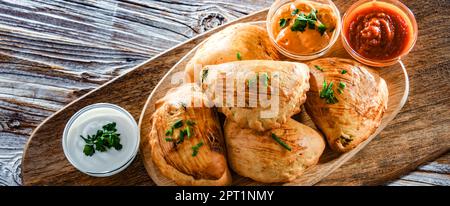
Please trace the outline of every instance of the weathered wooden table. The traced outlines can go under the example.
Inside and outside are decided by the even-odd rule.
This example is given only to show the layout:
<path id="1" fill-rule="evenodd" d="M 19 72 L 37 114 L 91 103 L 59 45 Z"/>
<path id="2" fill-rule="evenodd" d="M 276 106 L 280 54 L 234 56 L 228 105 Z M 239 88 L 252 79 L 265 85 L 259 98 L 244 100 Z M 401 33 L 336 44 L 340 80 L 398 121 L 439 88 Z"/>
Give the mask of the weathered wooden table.
<path id="1" fill-rule="evenodd" d="M 71 1 L 41 0 L 0 0 L 0 185 L 21 185 L 20 169 L 23 147 L 34 128 L 47 117 L 73 100 L 151 57 L 198 34 L 236 18 L 269 6 L 273 1 L 238 0 L 220 1 L 152 1 L 138 0 L 118 1 L 108 0 L 104 1 L 88 0 Z M 407 1 L 406 5 L 412 9 L 419 23 L 419 40 L 414 50 L 404 62 L 407 66 L 411 84 L 409 99 L 399 116 L 391 123 L 382 137 L 396 136 L 397 138 L 417 136 L 417 142 L 422 138 L 450 137 L 450 131 L 450 41 L 450 0 L 436 0 L 434 1 Z M 391 162 L 397 169 L 387 176 L 385 184 L 392 185 L 450 185 L 450 167 L 449 138 L 441 138 L 445 142 L 435 142 L 447 146 L 435 152 L 436 160 L 423 159 L 413 164 L 422 165 L 410 173 L 411 168 L 402 168 L 402 162 Z M 341 179 L 334 181 L 332 176 L 320 184 L 339 184 L 346 181 Z M 417 156 L 427 147 L 417 149 Z M 343 167 L 350 167 L 351 161 Z M 352 161 L 359 161 L 357 156 Z"/>

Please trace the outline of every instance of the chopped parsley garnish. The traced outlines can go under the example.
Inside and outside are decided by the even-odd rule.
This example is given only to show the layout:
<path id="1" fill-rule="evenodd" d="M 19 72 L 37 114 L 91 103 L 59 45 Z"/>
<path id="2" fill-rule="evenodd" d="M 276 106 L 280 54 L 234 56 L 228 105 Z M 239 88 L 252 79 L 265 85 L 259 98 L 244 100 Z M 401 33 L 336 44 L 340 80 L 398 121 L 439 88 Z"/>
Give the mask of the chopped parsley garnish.
<path id="1" fill-rule="evenodd" d="M 339 84 L 338 91 L 341 95 L 342 94 L 344 89 L 345 89 L 346 85 L 345 83 L 341 82 Z"/>
<path id="2" fill-rule="evenodd" d="M 306 30 L 307 25 L 309 29 L 315 29 L 317 20 L 317 15 L 316 15 L 318 11 L 314 9 L 307 15 L 306 15 L 303 13 L 298 14 L 297 18 L 295 19 L 294 23 L 291 28 L 291 31 L 298 31 L 302 32 Z"/>
<path id="3" fill-rule="evenodd" d="M 188 139 L 193 136 L 193 132 L 192 128 L 194 124 L 195 126 L 195 122 L 191 120 L 186 120 L 185 123 L 186 123 L 186 127 L 184 129 L 180 129 L 179 131 L 179 135 L 176 142 L 175 141 L 175 145 L 180 144 L 184 142 L 186 135 Z M 171 127 L 170 129 L 166 130 L 166 136 L 172 136 L 174 132 L 175 129 L 180 128 L 183 126 L 183 120 L 177 120 Z M 168 142 L 172 142 L 175 140 L 172 138 L 166 138 L 164 139 Z"/>
<path id="4" fill-rule="evenodd" d="M 97 130 L 97 133 L 93 135 L 87 135 L 87 139 L 81 135 L 79 136 L 85 141 L 86 145 L 84 146 L 83 153 L 87 156 L 92 156 L 95 152 L 96 150 L 101 152 L 105 152 L 106 151 L 112 147 L 116 149 L 117 150 L 121 150 L 123 146 L 120 142 L 120 135 L 117 131 L 115 122 L 104 125 L 101 130 Z"/>
<path id="5" fill-rule="evenodd" d="M 169 128 L 171 129 L 167 129 L 165 135 L 168 136 L 172 136 L 173 132 L 173 127 Z"/>
<path id="6" fill-rule="evenodd" d="M 321 23 L 318 27 L 318 30 L 321 35 L 323 35 L 325 32 L 327 28 L 324 24 Z"/>
<path id="7" fill-rule="evenodd" d="M 182 120 L 178 120 L 173 124 L 172 128 L 173 126 L 174 129 L 179 128 L 183 126 L 183 121 Z"/>
<path id="8" fill-rule="evenodd" d="M 182 120 L 177 120 L 170 128 L 166 130 L 165 135 L 168 136 L 172 136 L 173 134 L 174 129 L 179 128 L 183 125 L 183 124 Z"/>
<path id="9" fill-rule="evenodd" d="M 299 13 L 299 9 L 294 9 L 296 10 L 292 11 L 291 15 L 294 16 Z"/>
<path id="10" fill-rule="evenodd" d="M 242 56 L 241 56 L 240 52 L 237 52 L 236 56 L 239 61 L 242 60 Z"/>
<path id="11" fill-rule="evenodd" d="M 319 67 L 321 66 L 315 65 L 315 68 L 318 70 L 323 72 L 324 71 L 323 68 Z"/>
<path id="12" fill-rule="evenodd" d="M 185 130 L 186 132 L 186 136 L 187 134 L 188 139 L 192 136 L 191 127 L 189 126 L 187 126 Z"/>
<path id="13" fill-rule="evenodd" d="M 322 91 L 320 93 L 320 98 L 322 99 L 326 99 L 326 103 L 329 104 L 334 104 L 338 102 L 337 98 L 334 96 L 334 92 L 332 88 L 333 86 L 333 82 L 329 82 L 331 83 L 327 85 L 327 83 L 324 79 Z"/>
<path id="14" fill-rule="evenodd" d="M 341 71 L 341 74 L 346 74 L 347 73 L 347 69 L 346 71 L 345 69 Z"/>
<path id="15" fill-rule="evenodd" d="M 310 29 L 315 29 L 315 24 L 317 20 L 317 15 L 316 17 L 317 10 L 315 10 L 313 9 L 306 18 L 308 21 L 309 30 Z"/>
<path id="16" fill-rule="evenodd" d="M 197 156 L 197 155 L 199 151 L 199 149 L 202 145 L 203 147 L 203 142 L 199 142 L 201 143 L 196 144 L 198 145 L 192 146 L 193 153 L 192 154 L 193 157 Z"/>
<path id="17" fill-rule="evenodd" d="M 291 19 L 287 19 L 287 20 L 283 18 L 281 18 L 279 23 L 280 27 L 283 27 L 281 28 L 285 27 L 290 20 Z"/>
<path id="18" fill-rule="evenodd" d="M 313 8 L 308 16 L 309 19 L 313 20 L 317 20 L 317 16 L 315 15 L 319 12 L 318 11 L 314 9 Z"/>
<path id="19" fill-rule="evenodd" d="M 281 140 L 276 134 L 272 133 L 271 135 L 272 139 L 273 139 L 279 144 L 286 149 L 286 150 L 291 151 L 291 147 Z"/>
<path id="20" fill-rule="evenodd" d="M 186 130 L 180 130 L 179 137 L 178 138 L 178 142 L 177 140 L 176 144 L 180 144 L 184 142 L 184 138 L 186 135 Z"/>
<path id="21" fill-rule="evenodd" d="M 308 20 L 304 14 L 305 13 L 300 13 L 296 19 L 295 19 L 294 23 L 291 28 L 291 31 L 301 31 L 301 32 L 305 31 L 306 25 L 307 27 Z"/>

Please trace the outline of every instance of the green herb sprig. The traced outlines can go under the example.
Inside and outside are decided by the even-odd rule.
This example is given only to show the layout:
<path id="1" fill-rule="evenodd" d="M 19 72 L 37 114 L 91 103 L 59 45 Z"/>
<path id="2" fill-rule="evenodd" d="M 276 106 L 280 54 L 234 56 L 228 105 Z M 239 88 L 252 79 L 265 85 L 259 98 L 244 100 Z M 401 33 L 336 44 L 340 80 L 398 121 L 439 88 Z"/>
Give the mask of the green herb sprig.
<path id="1" fill-rule="evenodd" d="M 280 27 L 284 28 L 285 26 L 289 23 L 290 19 L 287 19 L 281 18 L 279 23 Z"/>
<path id="2" fill-rule="evenodd" d="M 96 152 L 94 151 L 104 152 L 111 148 L 115 148 L 117 150 L 121 150 L 123 146 L 120 142 L 120 135 L 117 131 L 115 122 L 113 122 L 103 126 L 101 130 L 98 130 L 96 134 L 92 135 L 87 135 L 87 138 L 81 135 L 80 136 L 85 142 L 86 144 L 83 149 L 83 153 L 87 156 L 92 156 Z"/>
<path id="3" fill-rule="evenodd" d="M 197 156 L 198 153 L 201 146 L 205 145 L 204 144 L 203 142 L 199 142 L 201 143 L 196 144 L 198 145 L 192 146 L 192 151 L 193 149 L 192 155 L 193 157 Z"/>
<path id="4" fill-rule="evenodd" d="M 180 129 L 178 138 L 176 139 L 177 141 L 173 138 L 165 138 L 165 141 L 168 142 L 174 142 L 175 146 L 176 145 L 183 143 L 186 136 L 189 140 L 193 135 L 193 130 L 192 128 L 195 124 L 195 122 L 191 120 L 186 120 L 185 123 L 186 125 L 184 129 Z M 178 120 L 174 122 L 170 128 L 166 130 L 166 136 L 173 136 L 174 130 L 183 127 L 184 123 L 183 124 L 183 120 Z"/>
<path id="5" fill-rule="evenodd" d="M 344 89 L 345 89 L 346 85 L 345 83 L 341 82 L 340 82 L 338 87 L 338 91 L 341 95 L 342 94 Z"/>
<path id="6" fill-rule="evenodd" d="M 307 26 L 308 20 L 304 14 L 305 13 L 300 13 L 296 19 L 295 17 L 294 23 L 291 28 L 291 31 L 299 31 L 303 32 Z"/>
<path id="7" fill-rule="evenodd" d="M 328 84 L 324 79 L 322 91 L 320 93 L 320 98 L 322 99 L 326 99 L 326 103 L 329 104 L 334 104 L 338 102 L 337 98 L 334 96 L 334 92 L 332 88 L 333 86 L 333 82 L 331 82 Z"/>
<path id="8" fill-rule="evenodd" d="M 276 134 L 272 133 L 271 135 L 272 139 L 273 139 L 279 144 L 287 150 L 290 151 L 292 150 L 290 146 L 281 140 Z"/>
<path id="9" fill-rule="evenodd" d="M 307 15 L 305 15 L 302 11 L 299 15 L 298 13 L 298 12 L 294 14 L 294 12 L 292 13 L 293 15 L 297 15 L 298 14 L 298 16 L 295 18 L 294 23 L 291 28 L 291 31 L 297 31 L 304 32 L 307 26 L 310 29 L 315 29 L 317 20 L 317 15 L 318 11 L 314 9 Z M 322 35 L 322 33 L 319 27 L 318 29 L 321 33 Z"/>
<path id="10" fill-rule="evenodd" d="M 180 118 L 180 120 L 178 120 L 173 124 L 172 128 L 176 129 L 182 127 L 183 126 L 183 122 Z"/>
<path id="11" fill-rule="evenodd" d="M 315 65 L 313 66 L 318 70 L 323 72 L 324 71 L 323 68 L 319 67 L 321 66 Z"/>
<path id="12" fill-rule="evenodd" d="M 323 35 L 327 29 L 327 28 L 324 24 L 320 24 L 318 27 L 318 30 L 321 35 Z"/>
<path id="13" fill-rule="evenodd" d="M 180 144 L 184 142 L 184 138 L 186 135 L 186 130 L 180 130 L 179 137 L 178 138 L 178 142 L 177 140 L 176 144 Z"/>
<path id="14" fill-rule="evenodd" d="M 177 120 L 170 128 L 166 130 L 165 135 L 166 136 L 172 136 L 173 134 L 174 129 L 175 129 L 179 128 L 183 126 L 183 124 L 182 120 Z"/>
<path id="15" fill-rule="evenodd" d="M 302 32 L 306 30 L 306 28 L 312 29 L 316 28 L 318 10 L 312 9 L 310 13 L 306 15 L 302 12 L 299 11 L 299 9 L 295 9 L 291 14 L 293 16 L 297 16 L 294 20 L 294 22 L 291 27 L 291 31 L 298 31 Z M 326 25 L 322 23 L 320 23 L 317 27 L 317 31 L 322 35 L 324 35 L 324 34 L 327 29 Z M 286 25 L 287 21 L 284 19 L 280 19 L 280 26 L 283 27 Z"/>
<path id="16" fill-rule="evenodd" d="M 242 56 L 240 52 L 237 52 L 236 56 L 239 61 L 243 60 L 242 59 Z"/>

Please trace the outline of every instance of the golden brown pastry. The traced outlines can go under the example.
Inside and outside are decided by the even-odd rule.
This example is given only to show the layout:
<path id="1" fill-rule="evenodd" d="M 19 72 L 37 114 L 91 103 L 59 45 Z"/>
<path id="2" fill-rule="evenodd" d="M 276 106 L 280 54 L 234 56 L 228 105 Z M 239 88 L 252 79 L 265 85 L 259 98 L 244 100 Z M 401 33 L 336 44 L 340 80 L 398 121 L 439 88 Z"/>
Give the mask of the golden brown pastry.
<path id="1" fill-rule="evenodd" d="M 380 124 L 384 113 L 387 108 L 388 94 L 387 86 L 384 80 L 374 72 L 369 72 L 368 68 L 352 60 L 335 58 L 325 58 L 309 62 L 311 77 L 310 82 L 311 88 L 307 94 L 306 110 L 316 125 L 325 135 L 331 148 L 336 151 L 345 152 L 354 148 L 373 134 Z"/>
<path id="2" fill-rule="evenodd" d="M 194 82 L 194 73 L 199 74 L 199 70 L 204 66 L 208 65 L 212 65 L 241 60 L 275 60 L 279 58 L 277 51 L 272 45 L 267 34 L 266 30 L 262 27 L 245 23 L 241 23 L 230 26 L 219 32 L 213 35 L 202 44 L 188 63 L 185 69 L 187 76 L 187 82 Z M 198 70 L 194 72 L 195 65 L 197 65 Z"/>
<path id="3" fill-rule="evenodd" d="M 228 119 L 235 122 L 242 128 L 251 128 L 258 131 L 263 131 L 274 128 L 278 128 L 284 123 L 293 115 L 300 112 L 300 106 L 304 103 L 309 86 L 309 69 L 307 65 L 298 63 L 278 61 L 258 60 L 251 60 L 247 61 L 239 61 L 217 65 L 207 66 L 202 69 L 202 88 L 205 93 Z"/>
<path id="4" fill-rule="evenodd" d="M 199 87 L 194 84 L 185 84 L 183 86 L 170 90 L 167 95 L 156 104 L 157 108 L 152 117 L 152 129 L 150 133 L 149 144 L 142 144 L 150 146 L 152 159 L 154 163 L 164 176 L 174 181 L 179 185 L 227 185 L 231 183 L 231 177 L 227 165 L 224 143 L 220 125 L 216 114 L 214 110 L 205 106 L 208 100 L 200 91 Z"/>
<path id="5" fill-rule="evenodd" d="M 325 147 L 325 142 L 322 136 L 315 130 L 294 120 L 290 119 L 278 129 L 269 130 L 265 132 L 256 132 L 250 129 L 240 129 L 238 125 L 232 121 L 226 121 L 224 128 L 225 138 L 227 146 L 228 158 L 231 168 L 236 172 L 241 175 L 263 183 L 286 182 L 293 181 L 302 174 L 305 169 L 317 163 Z M 281 140 L 277 142 L 276 138 Z M 271 137 L 274 133 L 275 137 Z M 286 146 L 282 146 L 283 142 Z"/>

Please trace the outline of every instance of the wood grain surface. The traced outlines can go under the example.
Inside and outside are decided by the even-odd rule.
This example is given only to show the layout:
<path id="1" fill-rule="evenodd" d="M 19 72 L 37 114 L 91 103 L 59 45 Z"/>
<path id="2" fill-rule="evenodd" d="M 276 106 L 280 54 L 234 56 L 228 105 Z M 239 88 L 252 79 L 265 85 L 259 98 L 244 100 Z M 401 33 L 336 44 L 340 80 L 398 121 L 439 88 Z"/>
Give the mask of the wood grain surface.
<path id="1" fill-rule="evenodd" d="M 270 5 L 271 1 L 181 1 L 177 2 L 159 1 L 63 1 L 9 0 L 0 2 L 0 185 L 14 185 L 21 184 L 20 167 L 23 146 L 34 128 L 47 117 L 68 103 L 150 57 L 189 38 L 223 23 Z M 319 184 L 383 184 L 383 181 L 375 180 L 376 176 L 381 175 L 385 181 L 396 178 L 426 161 L 447 152 L 449 147 L 450 121 L 450 104 L 448 95 L 450 74 L 450 46 L 448 40 L 450 36 L 450 2 L 445 0 L 434 1 L 405 1 L 406 5 L 412 9 L 419 24 L 419 40 L 413 51 L 404 61 L 409 70 L 411 88 L 409 100 L 400 114 L 386 130 L 358 155 Z M 370 149 L 378 144 L 388 146 L 385 156 L 395 156 L 393 160 L 386 161 L 379 159 L 361 168 L 351 167 L 356 163 L 363 161 L 375 151 Z M 398 154 L 398 145 L 388 145 L 393 138 L 402 140 L 405 145 L 417 142 L 421 143 Z M 151 68 L 156 82 L 169 67 L 162 65 L 157 68 Z M 431 149 L 426 143 L 440 145 L 439 149 Z M 377 164 L 389 165 L 388 169 L 377 169 Z M 337 5 L 344 10 L 352 1 Z M 423 152 L 432 152 L 433 156 L 424 156 Z M 411 158 L 417 159 L 409 164 Z M 447 154 L 444 159 L 449 159 Z M 416 181 L 411 179 L 405 181 Z"/>

